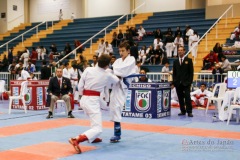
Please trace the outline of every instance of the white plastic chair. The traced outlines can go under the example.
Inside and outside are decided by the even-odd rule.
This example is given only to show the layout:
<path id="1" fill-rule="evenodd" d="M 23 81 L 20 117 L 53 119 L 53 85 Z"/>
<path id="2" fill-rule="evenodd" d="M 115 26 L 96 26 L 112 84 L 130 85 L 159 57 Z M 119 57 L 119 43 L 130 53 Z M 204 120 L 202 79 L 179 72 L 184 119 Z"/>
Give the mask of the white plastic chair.
<path id="1" fill-rule="evenodd" d="M 0 93 L 2 101 L 5 100 L 3 98 L 3 94 L 5 91 L 5 81 L 4 80 L 0 80 Z"/>
<path id="2" fill-rule="evenodd" d="M 238 124 L 239 122 L 239 117 L 240 103 L 239 104 L 240 99 L 237 99 L 240 97 L 240 87 L 237 87 L 234 93 L 234 97 L 233 101 L 228 110 L 229 111 L 228 116 L 227 125 L 229 125 L 230 120 L 234 109 L 238 109 L 236 111 L 236 120 Z M 238 103 L 237 101 L 238 100 Z"/>
<path id="3" fill-rule="evenodd" d="M 222 102 L 224 98 L 224 94 L 225 94 L 227 88 L 226 83 L 219 83 L 215 85 L 213 91 L 213 95 L 214 96 L 208 97 L 208 102 L 206 108 L 206 113 L 207 113 L 209 106 L 210 102 L 213 101 L 217 101 L 217 106 L 215 108 L 216 113 L 220 108 L 221 106 L 221 102 Z M 215 93 L 217 88 L 218 88 L 219 87 L 218 93 L 216 98 L 214 95 Z"/>
<path id="4" fill-rule="evenodd" d="M 20 94 L 17 96 L 9 96 L 9 102 L 10 100 L 9 105 L 9 114 L 11 114 L 11 111 L 12 101 L 17 99 L 21 99 L 23 104 L 25 113 L 27 113 L 27 108 L 25 103 L 25 99 L 24 98 L 25 94 L 27 94 L 28 88 L 27 90 L 28 82 L 29 81 L 24 81 L 21 83 Z"/>
<path id="5" fill-rule="evenodd" d="M 58 110 L 61 110 L 64 106 L 65 110 L 65 114 L 68 115 L 68 112 L 65 101 L 63 100 L 57 100 L 55 103 L 56 107 L 53 113 L 55 116 L 55 112 Z"/>

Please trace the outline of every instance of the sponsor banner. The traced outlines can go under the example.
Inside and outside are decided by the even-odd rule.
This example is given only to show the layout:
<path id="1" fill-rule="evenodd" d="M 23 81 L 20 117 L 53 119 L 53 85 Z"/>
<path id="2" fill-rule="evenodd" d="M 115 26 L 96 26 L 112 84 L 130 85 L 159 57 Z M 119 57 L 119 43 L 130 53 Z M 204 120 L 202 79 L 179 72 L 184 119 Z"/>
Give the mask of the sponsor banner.
<path id="1" fill-rule="evenodd" d="M 37 105 L 43 105 L 43 87 L 37 87 Z"/>
<path id="2" fill-rule="evenodd" d="M 27 105 L 31 104 L 32 100 L 32 87 L 28 87 L 27 92 L 27 94 L 25 96 L 25 101 L 26 105 Z"/>
<path id="3" fill-rule="evenodd" d="M 19 96 L 19 91 L 20 93 L 19 87 L 12 87 L 12 95 L 15 96 Z M 17 104 L 18 105 L 19 104 L 19 100 L 18 99 L 14 99 L 13 102 L 13 104 Z"/>
<path id="4" fill-rule="evenodd" d="M 160 90 L 161 91 L 157 91 L 157 113 L 163 112 L 162 111 L 162 91 Z"/>
<path id="5" fill-rule="evenodd" d="M 126 101 L 124 111 L 131 111 L 131 101 L 132 91 L 130 90 L 128 90 L 127 93 Z"/>

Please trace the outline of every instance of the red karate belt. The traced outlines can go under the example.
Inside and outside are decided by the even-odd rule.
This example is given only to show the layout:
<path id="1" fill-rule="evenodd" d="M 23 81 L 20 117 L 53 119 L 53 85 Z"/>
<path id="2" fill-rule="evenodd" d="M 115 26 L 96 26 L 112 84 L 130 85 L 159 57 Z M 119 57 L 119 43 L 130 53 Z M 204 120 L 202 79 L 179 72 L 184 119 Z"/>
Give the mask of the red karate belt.
<path id="1" fill-rule="evenodd" d="M 100 92 L 91 90 L 83 90 L 83 95 L 88 96 L 100 96 Z"/>

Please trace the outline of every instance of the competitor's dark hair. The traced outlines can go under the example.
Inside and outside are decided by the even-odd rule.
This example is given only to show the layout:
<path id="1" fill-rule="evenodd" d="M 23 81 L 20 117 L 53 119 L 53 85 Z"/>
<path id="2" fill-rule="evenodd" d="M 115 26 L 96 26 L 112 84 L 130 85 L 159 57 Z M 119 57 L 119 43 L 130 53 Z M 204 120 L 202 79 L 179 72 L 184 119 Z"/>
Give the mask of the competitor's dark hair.
<path id="1" fill-rule="evenodd" d="M 119 46 L 119 48 L 125 48 L 126 50 L 130 50 L 130 46 L 128 42 L 126 41 L 122 42 Z"/>
<path id="2" fill-rule="evenodd" d="M 102 54 L 98 59 L 98 66 L 101 68 L 103 68 L 109 65 L 110 63 L 111 57 L 110 56 L 106 54 Z"/>

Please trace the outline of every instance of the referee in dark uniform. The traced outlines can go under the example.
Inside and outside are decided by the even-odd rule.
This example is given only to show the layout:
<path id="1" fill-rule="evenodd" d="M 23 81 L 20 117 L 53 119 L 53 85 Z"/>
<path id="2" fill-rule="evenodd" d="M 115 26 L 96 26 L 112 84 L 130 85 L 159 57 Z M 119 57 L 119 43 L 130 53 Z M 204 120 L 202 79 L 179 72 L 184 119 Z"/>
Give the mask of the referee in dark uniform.
<path id="1" fill-rule="evenodd" d="M 178 59 L 174 61 L 173 68 L 173 81 L 175 88 L 176 86 L 176 91 L 178 96 L 180 107 L 181 112 L 177 115 L 181 116 L 185 116 L 187 112 L 189 117 L 193 117 L 192 111 L 192 107 L 190 95 L 190 88 L 193 81 L 193 74 L 194 72 L 192 59 L 188 58 L 189 57 L 184 57 L 185 52 L 185 48 L 181 46 L 178 49 L 178 54 L 179 58 Z M 186 104 L 186 109 L 185 107 Z"/>

